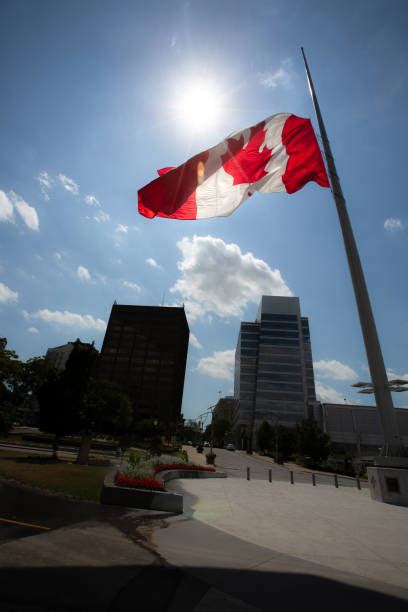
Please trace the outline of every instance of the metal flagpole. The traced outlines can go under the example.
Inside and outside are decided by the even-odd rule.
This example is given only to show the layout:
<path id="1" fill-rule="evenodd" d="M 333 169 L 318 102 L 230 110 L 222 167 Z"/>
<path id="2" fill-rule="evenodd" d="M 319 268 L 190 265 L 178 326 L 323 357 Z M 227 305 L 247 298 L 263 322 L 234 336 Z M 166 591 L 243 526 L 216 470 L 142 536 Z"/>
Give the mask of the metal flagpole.
<path id="1" fill-rule="evenodd" d="M 315 110 L 323 145 L 331 188 L 339 219 L 351 276 L 356 300 L 357 306 L 375 397 L 383 432 L 385 444 L 383 452 L 386 456 L 399 456 L 403 453 L 401 440 L 398 431 L 396 415 L 389 387 L 380 344 L 358 251 L 337 172 L 310 72 L 303 48 L 301 48 L 311 95 Z"/>

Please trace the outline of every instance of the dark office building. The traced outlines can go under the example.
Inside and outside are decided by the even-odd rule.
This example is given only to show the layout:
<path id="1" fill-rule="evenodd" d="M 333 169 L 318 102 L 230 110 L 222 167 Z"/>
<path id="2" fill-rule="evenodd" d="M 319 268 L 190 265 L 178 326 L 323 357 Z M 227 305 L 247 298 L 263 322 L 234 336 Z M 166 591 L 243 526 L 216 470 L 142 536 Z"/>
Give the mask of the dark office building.
<path id="1" fill-rule="evenodd" d="M 255 322 L 243 322 L 240 329 L 235 360 L 235 382 L 234 395 L 239 401 L 239 423 L 248 436 L 252 430 L 254 439 L 256 430 L 262 422 L 277 423 L 287 426 L 293 425 L 307 416 L 316 399 L 308 319 L 301 316 L 298 297 L 281 297 L 263 296 Z"/>
<path id="2" fill-rule="evenodd" d="M 99 366 L 99 376 L 117 383 L 128 395 L 132 402 L 137 416 L 141 418 L 157 418 L 162 421 L 174 423 L 178 420 L 181 410 L 189 336 L 189 329 L 184 309 L 180 307 L 165 307 L 122 305 L 113 304 L 101 352 Z"/>

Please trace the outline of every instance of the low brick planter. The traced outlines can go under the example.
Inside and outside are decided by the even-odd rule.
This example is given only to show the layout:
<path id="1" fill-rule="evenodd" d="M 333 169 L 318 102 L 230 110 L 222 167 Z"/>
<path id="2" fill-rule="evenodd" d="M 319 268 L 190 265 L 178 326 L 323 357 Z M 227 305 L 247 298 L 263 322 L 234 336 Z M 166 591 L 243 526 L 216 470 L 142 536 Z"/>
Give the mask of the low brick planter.
<path id="1" fill-rule="evenodd" d="M 114 477 L 117 470 L 112 470 L 105 478 L 104 485 L 101 494 L 101 504 L 114 505 L 142 509 L 165 511 L 180 514 L 183 512 L 183 496 L 181 495 L 169 492 L 154 491 L 143 489 L 139 489 L 128 487 L 121 487 L 114 484 Z"/>
<path id="2" fill-rule="evenodd" d="M 101 504 L 124 506 L 134 508 L 172 512 L 178 514 L 183 513 L 183 496 L 172 492 L 153 491 L 128 487 L 116 486 L 114 480 L 116 469 L 107 474 L 101 494 Z M 156 474 L 156 478 L 164 483 L 177 478 L 225 478 L 227 473 L 184 469 L 181 468 L 162 471 Z"/>

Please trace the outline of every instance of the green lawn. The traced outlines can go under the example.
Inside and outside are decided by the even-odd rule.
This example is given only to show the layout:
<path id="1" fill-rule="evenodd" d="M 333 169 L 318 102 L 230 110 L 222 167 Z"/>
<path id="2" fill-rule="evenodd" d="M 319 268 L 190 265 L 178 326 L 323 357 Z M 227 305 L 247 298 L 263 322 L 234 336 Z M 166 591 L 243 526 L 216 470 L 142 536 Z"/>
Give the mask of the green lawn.
<path id="1" fill-rule="evenodd" d="M 0 450 L 0 477 L 13 479 L 21 483 L 41 488 L 49 491 L 72 496 L 79 499 L 99 501 L 100 493 L 108 467 L 94 466 L 82 466 L 66 461 L 56 461 L 47 456 L 32 455 L 5 450 Z"/>

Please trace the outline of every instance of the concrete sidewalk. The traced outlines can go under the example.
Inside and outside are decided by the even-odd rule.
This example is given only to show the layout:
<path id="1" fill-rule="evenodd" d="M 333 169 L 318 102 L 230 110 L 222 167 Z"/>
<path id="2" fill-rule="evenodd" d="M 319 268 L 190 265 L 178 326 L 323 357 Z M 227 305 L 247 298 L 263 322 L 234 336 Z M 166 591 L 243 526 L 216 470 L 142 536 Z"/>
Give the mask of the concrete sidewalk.
<path id="1" fill-rule="evenodd" d="M 300 590 L 305 597 L 312 585 L 331 594 L 337 602 L 325 600 L 326 609 L 342 601 L 343 605 L 350 605 L 352 596 L 369 601 L 372 606 L 388 605 L 388 609 L 408 609 L 408 509 L 373 502 L 366 491 L 289 484 L 280 482 L 272 483 L 229 479 L 222 481 L 174 481 L 171 486 L 185 495 L 185 506 L 190 505 L 183 517 L 166 521 L 169 525 L 168 529 L 154 531 L 154 540 L 158 551 L 171 563 L 187 569 L 230 595 L 262 609 L 268 609 L 268 596 L 274 601 L 277 593 L 282 593 L 287 589 L 295 589 L 296 593 L 285 593 L 294 604 L 302 605 L 302 598 L 297 599 Z M 262 585 L 261 591 L 252 591 L 252 584 Z"/>
<path id="2" fill-rule="evenodd" d="M 368 609 L 372 612 L 379 612 L 385 609 L 389 612 L 408 610 L 408 590 L 385 583 L 379 579 L 374 581 L 358 575 L 333 569 L 316 563 L 312 563 L 256 545 L 194 520 L 178 518 L 167 528 L 156 532 L 154 538 L 157 548 L 171 564 L 183 569 L 186 574 L 211 586 L 218 593 L 222 593 L 237 605 L 246 605 L 252 609 L 269 611 L 273 609 L 281 609 L 292 612 L 309 606 L 316 612 L 342 612 L 346 609 Z M 223 607 L 214 607 L 207 610 L 224 611 Z M 176 608 L 170 607 L 171 612 L 176 612 Z"/>
<path id="3" fill-rule="evenodd" d="M 191 576 L 182 569 L 167 564 L 148 546 L 132 540 L 115 527 L 106 523 L 91 521 L 0 544 L 0 608 L 2 612 L 66 612 L 76 610 L 86 611 L 127 612 L 193 611 L 198 612 L 212 611 L 250 612 L 255 609 L 222 592 L 200 578 Z M 151 528 L 147 527 L 143 530 L 150 536 Z"/>

